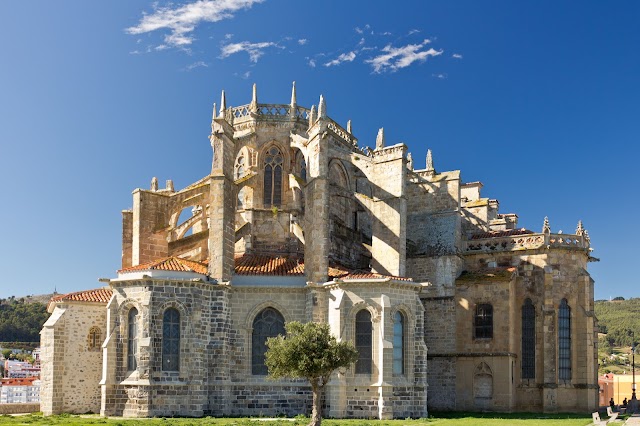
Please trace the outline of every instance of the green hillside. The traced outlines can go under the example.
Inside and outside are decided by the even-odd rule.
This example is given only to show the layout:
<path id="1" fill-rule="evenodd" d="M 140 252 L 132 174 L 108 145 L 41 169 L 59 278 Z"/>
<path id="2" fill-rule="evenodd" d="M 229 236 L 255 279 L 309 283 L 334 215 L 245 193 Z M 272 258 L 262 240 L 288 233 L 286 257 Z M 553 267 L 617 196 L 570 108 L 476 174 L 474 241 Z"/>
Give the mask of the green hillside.
<path id="1" fill-rule="evenodd" d="M 628 300 L 617 300 L 609 301 L 603 300 L 595 302 L 595 312 L 598 319 L 599 332 L 598 351 L 599 374 L 609 373 L 624 374 L 631 372 L 632 366 L 631 345 L 640 343 L 640 298 L 633 298 Z M 640 353 L 635 361 L 640 365 Z"/>
<path id="2" fill-rule="evenodd" d="M 37 301 L 32 301 L 27 298 L 16 299 L 14 296 L 7 299 L 0 299 L 0 347 L 32 349 L 39 345 L 40 338 L 39 333 L 44 323 L 49 315 L 46 310 L 46 305 Z"/>

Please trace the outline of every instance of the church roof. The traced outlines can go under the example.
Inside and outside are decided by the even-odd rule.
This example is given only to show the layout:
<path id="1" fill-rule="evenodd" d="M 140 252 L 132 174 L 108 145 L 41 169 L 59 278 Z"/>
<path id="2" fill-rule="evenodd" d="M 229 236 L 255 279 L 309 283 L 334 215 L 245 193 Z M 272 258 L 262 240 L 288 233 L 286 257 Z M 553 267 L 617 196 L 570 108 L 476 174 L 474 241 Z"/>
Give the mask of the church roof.
<path id="1" fill-rule="evenodd" d="M 76 301 L 85 302 L 108 303 L 112 295 L 112 290 L 107 288 L 101 288 L 97 289 L 89 290 L 58 295 L 52 297 L 50 302 Z"/>
<path id="2" fill-rule="evenodd" d="M 515 236 L 520 235 L 533 234 L 534 232 L 521 227 L 520 229 L 515 229 L 500 231 L 491 231 L 475 234 L 470 237 L 471 240 L 481 239 L 494 238 L 509 236 Z"/>
<path id="3" fill-rule="evenodd" d="M 304 276 L 305 272 L 303 257 L 292 256 L 261 254 L 242 254 L 235 256 L 235 274 L 246 276 L 255 275 L 266 276 Z M 201 262 L 174 257 L 170 257 L 122 269 L 118 273 L 137 272 L 148 270 L 155 270 L 185 272 L 193 272 L 205 275 L 208 273 L 207 262 Z M 337 278 L 343 280 L 378 279 L 390 278 L 405 281 L 412 281 L 412 278 L 385 275 L 363 270 L 352 270 L 337 264 L 331 264 L 328 269 L 328 278 L 333 279 Z"/>
<path id="4" fill-rule="evenodd" d="M 207 274 L 208 270 L 206 264 L 200 262 L 174 257 L 166 257 L 158 260 L 121 269 L 117 272 L 135 272 L 147 270 L 157 270 L 183 272 L 193 272 L 201 274 Z"/>

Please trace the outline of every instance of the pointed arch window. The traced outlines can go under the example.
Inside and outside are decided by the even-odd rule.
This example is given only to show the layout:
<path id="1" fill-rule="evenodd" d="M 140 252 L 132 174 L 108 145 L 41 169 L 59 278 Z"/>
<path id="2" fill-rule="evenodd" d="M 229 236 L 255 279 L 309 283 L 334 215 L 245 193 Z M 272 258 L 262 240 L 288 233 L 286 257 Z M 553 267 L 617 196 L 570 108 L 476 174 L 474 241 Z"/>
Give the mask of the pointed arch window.
<path id="1" fill-rule="evenodd" d="M 491 304 L 478 304 L 476 308 L 474 320 L 474 338 L 493 338 L 493 308 Z"/>
<path id="2" fill-rule="evenodd" d="M 128 315 L 128 323 L 127 346 L 127 371 L 133 371 L 137 369 L 137 358 L 138 348 L 137 344 L 138 326 L 138 310 L 135 308 L 130 308 Z"/>
<path id="3" fill-rule="evenodd" d="M 393 375 L 401 375 L 405 374 L 405 323 L 406 323 L 404 315 L 399 310 L 394 314 L 393 321 L 394 330 L 393 345 Z"/>
<path id="4" fill-rule="evenodd" d="M 522 361 L 521 370 L 522 379 L 535 379 L 535 308 L 530 298 L 526 298 L 522 308 Z"/>
<path id="5" fill-rule="evenodd" d="M 571 380 L 571 310 L 566 299 L 562 299 L 559 307 L 558 316 L 558 378 L 561 380 Z"/>
<path id="6" fill-rule="evenodd" d="M 365 309 L 363 309 L 356 314 L 355 341 L 355 345 L 359 355 L 357 362 L 356 360 L 355 370 L 356 374 L 371 374 L 372 368 L 372 328 L 371 315 L 369 311 Z"/>
<path id="7" fill-rule="evenodd" d="M 282 186 L 283 164 L 283 157 L 279 149 L 274 146 L 267 151 L 264 162 L 264 204 L 267 206 L 274 206 L 279 207 L 282 202 Z"/>
<path id="8" fill-rule="evenodd" d="M 234 167 L 234 179 L 239 179 L 245 176 L 246 172 L 246 159 L 244 155 L 245 154 L 240 154 L 236 159 L 236 163 Z"/>
<path id="9" fill-rule="evenodd" d="M 255 318 L 253 322 L 252 343 L 252 375 L 268 375 L 268 369 L 265 363 L 265 355 L 268 348 L 266 344 L 268 338 L 280 335 L 285 335 L 284 318 L 279 311 L 270 307 L 261 311 Z"/>
<path id="10" fill-rule="evenodd" d="M 88 339 L 88 345 L 89 349 L 99 349 L 102 342 L 101 341 L 101 329 L 95 326 L 90 328 Z"/>
<path id="11" fill-rule="evenodd" d="M 180 313 L 174 308 L 169 308 L 165 310 L 163 317 L 162 355 L 162 371 L 179 371 L 180 339 Z"/>
<path id="12" fill-rule="evenodd" d="M 304 156 L 301 151 L 298 151 L 296 160 L 298 169 L 299 175 L 302 180 L 306 182 L 307 178 L 307 167 L 306 162 Z"/>

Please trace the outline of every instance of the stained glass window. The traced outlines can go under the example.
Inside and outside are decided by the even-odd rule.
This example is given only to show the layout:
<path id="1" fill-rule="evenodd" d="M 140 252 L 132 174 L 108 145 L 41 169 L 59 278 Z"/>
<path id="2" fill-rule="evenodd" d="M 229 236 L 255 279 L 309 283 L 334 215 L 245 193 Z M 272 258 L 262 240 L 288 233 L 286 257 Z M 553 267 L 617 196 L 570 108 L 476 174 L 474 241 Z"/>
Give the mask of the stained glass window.
<path id="1" fill-rule="evenodd" d="M 356 374 L 370 374 L 372 370 L 372 331 L 371 314 L 365 308 L 356 314 L 355 341 L 356 348 L 359 354 L 359 358 L 356 362 L 355 370 Z"/>
<path id="2" fill-rule="evenodd" d="M 179 371 L 180 340 L 180 314 L 175 308 L 170 308 L 164 311 L 163 320 L 162 355 L 162 371 Z"/>
<path id="3" fill-rule="evenodd" d="M 283 157 L 277 147 L 271 147 L 266 154 L 264 164 L 264 204 L 267 206 L 280 206 L 282 202 L 282 184 L 283 162 Z"/>
<path id="4" fill-rule="evenodd" d="M 137 343 L 138 326 L 137 322 L 138 318 L 138 310 L 135 308 L 130 308 L 128 315 L 128 324 L 127 347 L 127 370 L 132 371 L 137 369 L 137 354 L 138 350 Z"/>
<path id="5" fill-rule="evenodd" d="M 266 308 L 257 315 L 253 322 L 252 345 L 252 375 L 268 375 L 268 369 L 265 363 L 265 354 L 268 349 L 266 343 L 268 337 L 275 337 L 279 335 L 285 335 L 284 320 L 283 316 L 275 308 Z"/>
<path id="6" fill-rule="evenodd" d="M 558 318 L 558 378 L 561 380 L 571 380 L 571 311 L 566 299 L 562 299 L 559 307 Z"/>
<path id="7" fill-rule="evenodd" d="M 530 298 L 527 298 L 524 303 L 522 309 L 522 370 L 521 374 L 523 379 L 534 379 L 535 377 L 535 324 L 535 308 Z"/>
<path id="8" fill-rule="evenodd" d="M 394 314 L 393 321 L 394 326 L 393 349 L 393 375 L 403 375 L 405 372 L 405 343 L 404 339 L 405 331 L 405 322 L 404 315 L 399 311 Z"/>
<path id="9" fill-rule="evenodd" d="M 477 304 L 474 321 L 474 338 L 493 338 L 493 309 L 491 304 Z"/>

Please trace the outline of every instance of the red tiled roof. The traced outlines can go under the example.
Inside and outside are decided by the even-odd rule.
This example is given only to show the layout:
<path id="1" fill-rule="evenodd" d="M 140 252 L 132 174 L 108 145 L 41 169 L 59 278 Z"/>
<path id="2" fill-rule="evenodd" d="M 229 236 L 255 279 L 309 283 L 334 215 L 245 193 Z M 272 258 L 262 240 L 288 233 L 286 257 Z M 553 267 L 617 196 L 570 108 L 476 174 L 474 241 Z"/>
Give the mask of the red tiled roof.
<path id="1" fill-rule="evenodd" d="M 240 255 L 235 257 L 235 273 L 239 275 L 270 275 L 281 276 L 285 275 L 292 276 L 300 276 L 304 275 L 304 264 L 302 259 L 294 257 L 277 257 L 266 255 L 246 255 Z"/>
<path id="2" fill-rule="evenodd" d="M 4 386 L 31 386 L 33 385 L 33 381 L 38 380 L 39 380 L 39 377 L 35 376 L 34 377 L 20 378 L 5 378 L 1 379 L 1 385 Z"/>
<path id="3" fill-rule="evenodd" d="M 88 290 L 84 291 L 76 292 L 60 295 L 53 296 L 51 299 L 52 302 L 67 301 L 78 301 L 87 302 L 104 303 L 108 303 L 112 295 L 112 289 L 99 288 L 99 289 Z"/>
<path id="4" fill-rule="evenodd" d="M 207 274 L 207 268 L 203 263 L 176 257 L 170 257 L 122 269 L 117 272 L 134 272 L 148 270 L 161 270 L 168 271 L 189 272 L 193 272 L 201 274 Z"/>
<path id="5" fill-rule="evenodd" d="M 517 229 L 502 231 L 490 231 L 472 235 L 470 239 L 472 240 L 481 239 L 502 237 L 509 236 L 513 236 L 529 234 L 533 234 L 534 232 L 524 228 Z"/>
<path id="6" fill-rule="evenodd" d="M 240 275 L 303 276 L 305 271 L 303 258 L 294 256 L 289 257 L 263 254 L 243 254 L 235 256 L 235 274 Z M 173 257 L 159 260 L 122 269 L 118 272 L 134 272 L 148 270 L 158 270 L 192 272 L 207 275 L 207 261 L 200 262 Z M 359 270 L 352 270 L 337 264 L 331 264 L 328 269 L 328 275 L 330 279 L 337 278 L 344 280 L 389 278 L 406 281 L 412 281 L 412 278 L 390 276 Z"/>

